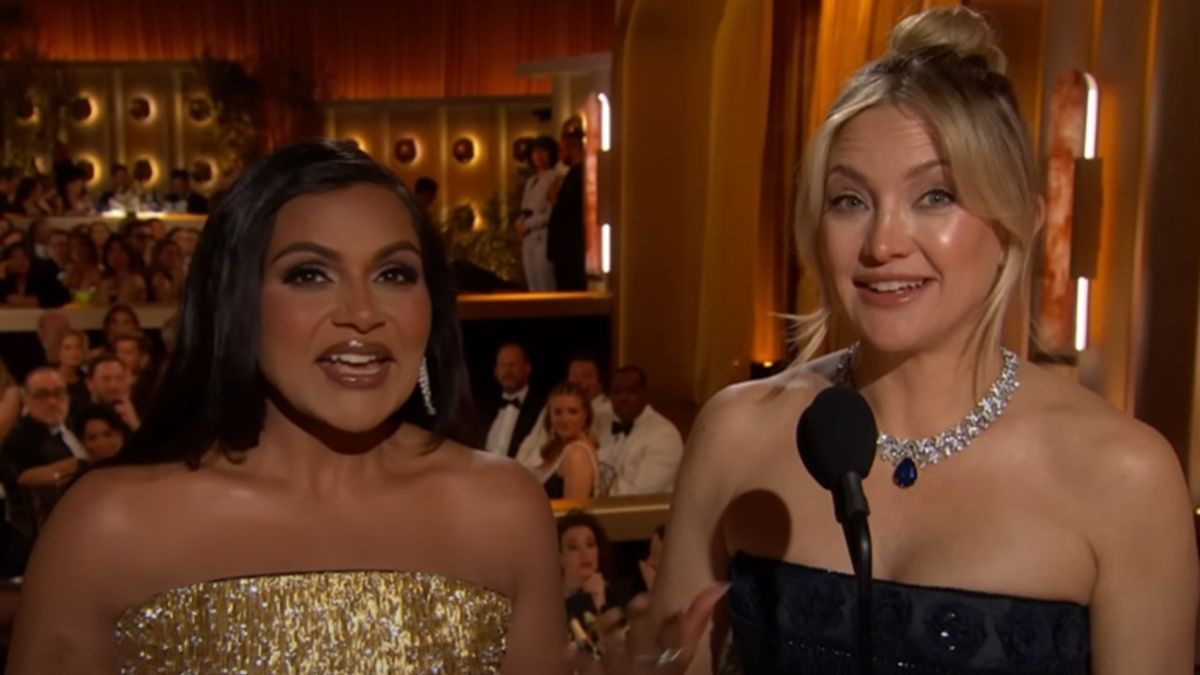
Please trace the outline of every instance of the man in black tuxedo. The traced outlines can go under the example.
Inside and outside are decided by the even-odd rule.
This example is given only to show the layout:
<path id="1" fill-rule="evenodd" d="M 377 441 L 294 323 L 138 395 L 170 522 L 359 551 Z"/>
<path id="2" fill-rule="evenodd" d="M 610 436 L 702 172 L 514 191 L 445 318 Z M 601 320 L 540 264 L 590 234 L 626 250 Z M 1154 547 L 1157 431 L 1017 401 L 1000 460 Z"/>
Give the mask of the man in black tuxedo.
<path id="1" fill-rule="evenodd" d="M 485 438 L 483 445 L 487 452 L 514 458 L 522 442 L 534 427 L 544 404 L 544 398 L 532 393 L 529 384 L 532 368 L 527 354 L 521 344 L 507 343 L 499 347 L 493 373 L 501 389 L 501 395 L 496 399 L 481 403 L 479 407 L 482 425 L 480 436 Z"/>
<path id="2" fill-rule="evenodd" d="M 69 398 L 65 382 L 55 368 L 37 367 L 26 376 L 22 390 L 24 413 L 0 447 L 0 473 L 7 496 L 10 519 L 19 530 L 28 534 L 35 530 L 37 521 L 46 514 L 67 482 L 90 458 L 82 443 L 66 426 L 69 409 Z"/>
<path id="3" fill-rule="evenodd" d="M 569 168 L 559 187 L 547 226 L 547 259 L 553 263 L 556 289 L 562 291 L 581 291 L 587 288 L 585 264 L 583 169 L 584 153 L 582 131 L 565 132 L 560 142 L 560 160 Z"/>

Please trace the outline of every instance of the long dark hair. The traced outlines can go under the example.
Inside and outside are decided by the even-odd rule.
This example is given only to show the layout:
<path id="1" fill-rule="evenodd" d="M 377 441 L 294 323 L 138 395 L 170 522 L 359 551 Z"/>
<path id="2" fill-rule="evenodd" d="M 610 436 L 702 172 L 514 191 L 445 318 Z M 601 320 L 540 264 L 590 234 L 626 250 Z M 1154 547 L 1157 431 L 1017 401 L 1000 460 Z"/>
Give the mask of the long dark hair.
<path id="1" fill-rule="evenodd" d="M 563 547 L 563 537 L 568 530 L 577 527 L 587 527 L 592 533 L 597 547 L 598 557 L 598 570 L 608 581 L 613 579 L 613 566 L 611 546 L 605 529 L 596 517 L 582 510 L 572 510 L 557 520 L 558 547 L 561 555 Z"/>
<path id="2" fill-rule="evenodd" d="M 205 224 L 189 270 L 178 315 L 178 344 L 168 364 L 161 390 L 144 423 L 119 457 L 122 463 L 184 462 L 195 468 L 210 449 L 242 451 L 257 445 L 264 419 L 268 389 L 260 370 L 258 346 L 261 331 L 260 298 L 266 254 L 279 208 L 297 197 L 359 185 L 376 185 L 393 191 L 411 214 L 421 248 L 425 278 L 432 305 L 432 328 L 425 352 L 436 415 L 427 415 L 419 386 L 392 418 L 422 426 L 442 438 L 465 439 L 462 421 L 469 413 L 469 392 L 451 273 L 438 233 L 394 174 L 351 145 L 329 140 L 313 140 L 285 147 L 251 165 L 237 180 Z"/>

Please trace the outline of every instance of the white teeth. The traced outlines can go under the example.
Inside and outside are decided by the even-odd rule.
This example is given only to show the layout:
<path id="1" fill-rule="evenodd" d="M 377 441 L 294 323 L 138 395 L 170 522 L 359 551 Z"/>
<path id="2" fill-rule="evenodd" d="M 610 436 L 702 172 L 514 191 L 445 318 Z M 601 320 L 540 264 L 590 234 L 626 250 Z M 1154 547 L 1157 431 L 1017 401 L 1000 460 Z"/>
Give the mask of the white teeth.
<path id="1" fill-rule="evenodd" d="M 343 363 L 349 365 L 367 365 L 383 361 L 380 357 L 367 355 L 353 354 L 332 354 L 327 359 L 335 363 Z"/>
<path id="2" fill-rule="evenodd" d="M 877 282 L 869 284 L 869 288 L 874 291 L 884 293 L 891 293 L 915 289 L 923 286 L 925 282 L 922 279 L 917 281 L 887 281 Z"/>

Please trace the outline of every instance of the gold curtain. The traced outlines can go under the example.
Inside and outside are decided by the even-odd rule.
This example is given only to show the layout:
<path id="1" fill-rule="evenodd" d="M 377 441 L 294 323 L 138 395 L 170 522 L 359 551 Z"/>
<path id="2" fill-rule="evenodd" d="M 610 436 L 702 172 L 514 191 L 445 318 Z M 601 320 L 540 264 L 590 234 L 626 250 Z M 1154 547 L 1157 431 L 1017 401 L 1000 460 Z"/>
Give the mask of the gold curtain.
<path id="1" fill-rule="evenodd" d="M 327 78 L 328 99 L 424 98 L 547 93 L 550 85 L 544 78 L 518 78 L 516 68 L 522 62 L 607 51 L 612 47 L 616 0 L 516 0 L 501 2 L 486 0 L 355 0 L 333 3 L 316 0 L 205 0 L 198 2 L 147 0 L 36 0 L 28 3 L 38 28 L 37 45 L 44 58 L 72 61 L 152 61 L 196 59 L 207 50 L 217 57 L 287 64 L 299 71 Z"/>

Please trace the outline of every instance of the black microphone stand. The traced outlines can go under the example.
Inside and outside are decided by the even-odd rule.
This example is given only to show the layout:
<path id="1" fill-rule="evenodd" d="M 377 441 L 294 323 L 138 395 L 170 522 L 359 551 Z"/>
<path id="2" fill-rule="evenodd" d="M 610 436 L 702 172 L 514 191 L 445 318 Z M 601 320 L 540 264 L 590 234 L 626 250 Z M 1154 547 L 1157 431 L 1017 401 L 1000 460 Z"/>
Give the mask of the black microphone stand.
<path id="1" fill-rule="evenodd" d="M 837 495 L 838 509 L 838 519 L 841 524 L 857 582 L 857 594 L 858 604 L 855 622 L 855 651 L 858 674 L 871 675 L 873 655 L 871 631 L 872 601 L 872 552 L 870 532 L 868 522 L 869 509 L 862 486 L 861 477 L 854 473 L 847 473 L 842 477 Z"/>

